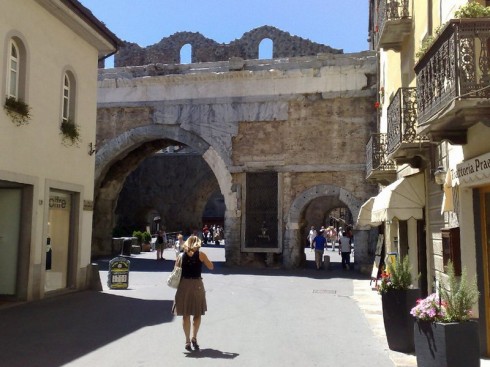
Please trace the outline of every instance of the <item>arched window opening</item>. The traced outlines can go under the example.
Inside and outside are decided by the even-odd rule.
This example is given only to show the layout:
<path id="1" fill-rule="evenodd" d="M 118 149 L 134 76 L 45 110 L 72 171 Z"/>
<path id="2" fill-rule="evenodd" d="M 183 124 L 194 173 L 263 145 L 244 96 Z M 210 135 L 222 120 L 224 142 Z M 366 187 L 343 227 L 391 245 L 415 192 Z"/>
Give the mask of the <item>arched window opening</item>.
<path id="1" fill-rule="evenodd" d="M 19 97 L 19 75 L 20 55 L 18 46 L 16 42 L 12 39 L 10 42 L 10 53 L 8 63 L 7 89 L 7 97 L 9 98 L 13 97 L 17 100 Z"/>
<path id="2" fill-rule="evenodd" d="M 61 107 L 62 105 L 62 122 L 70 122 L 74 123 L 75 105 L 75 95 L 76 91 L 75 88 L 76 82 L 73 74 L 69 71 L 64 73 L 63 78 L 62 102 Z"/>
<path id="3" fill-rule="evenodd" d="M 180 64 L 187 64 L 192 63 L 192 48 L 191 44 L 186 44 L 181 48 L 180 53 Z"/>
<path id="4" fill-rule="evenodd" d="M 259 59 L 272 59 L 273 57 L 273 42 L 270 38 L 265 38 L 260 42 L 258 56 L 259 54 Z"/>
<path id="5" fill-rule="evenodd" d="M 64 122 L 68 122 L 70 115 L 70 110 L 69 106 L 70 98 L 70 82 L 69 78 L 67 74 L 65 74 L 64 77 L 63 95 L 62 112 L 62 119 Z"/>

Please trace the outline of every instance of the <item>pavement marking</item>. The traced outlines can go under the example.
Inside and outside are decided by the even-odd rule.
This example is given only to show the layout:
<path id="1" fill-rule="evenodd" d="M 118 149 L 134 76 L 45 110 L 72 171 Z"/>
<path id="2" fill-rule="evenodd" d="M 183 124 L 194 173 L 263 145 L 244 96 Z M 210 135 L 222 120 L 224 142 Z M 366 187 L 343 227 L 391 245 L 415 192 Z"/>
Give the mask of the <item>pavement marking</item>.
<path id="1" fill-rule="evenodd" d="M 336 290 L 322 289 L 313 289 L 313 293 L 322 294 L 336 294 Z"/>

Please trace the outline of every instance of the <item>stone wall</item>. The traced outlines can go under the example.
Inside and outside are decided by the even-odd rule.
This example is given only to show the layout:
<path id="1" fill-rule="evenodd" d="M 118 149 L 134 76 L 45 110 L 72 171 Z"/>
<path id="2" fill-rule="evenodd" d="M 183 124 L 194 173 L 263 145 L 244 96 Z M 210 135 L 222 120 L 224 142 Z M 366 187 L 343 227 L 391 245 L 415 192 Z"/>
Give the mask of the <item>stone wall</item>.
<path id="1" fill-rule="evenodd" d="M 119 196 L 116 211 L 116 228 L 130 234 L 133 229 L 144 230 L 147 225 L 151 225 L 150 221 L 153 216 L 148 214 L 156 212 L 161 218 L 163 227 L 169 232 L 182 231 L 186 234 L 190 234 L 194 228 L 202 229 L 202 217 L 206 204 L 213 193 L 219 191 L 217 180 L 210 168 L 198 154 L 188 154 L 184 153 L 164 154 L 159 153 L 146 159 L 128 177 Z"/>
<path id="2" fill-rule="evenodd" d="M 115 67 L 145 65 L 158 63 L 167 64 L 180 64 L 180 49 L 187 44 L 191 45 L 192 52 L 191 63 L 226 61 L 235 57 L 246 59 L 259 59 L 259 46 L 262 40 L 269 39 L 273 42 L 273 58 L 283 58 L 315 55 L 323 53 L 341 54 L 342 50 L 336 49 L 295 36 L 271 26 L 263 26 L 245 33 L 242 37 L 227 44 L 220 44 L 213 40 L 205 37 L 201 34 L 196 32 L 179 32 L 162 39 L 159 43 L 143 48 L 134 43 L 125 42 L 125 46 L 121 48 L 115 56 Z"/>

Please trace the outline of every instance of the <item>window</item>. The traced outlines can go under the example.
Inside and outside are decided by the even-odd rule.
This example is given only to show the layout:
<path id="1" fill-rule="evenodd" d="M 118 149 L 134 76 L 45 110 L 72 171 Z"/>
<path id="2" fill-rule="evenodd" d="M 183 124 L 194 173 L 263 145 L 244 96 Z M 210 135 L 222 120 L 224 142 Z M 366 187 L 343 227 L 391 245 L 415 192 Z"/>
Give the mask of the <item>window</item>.
<path id="1" fill-rule="evenodd" d="M 259 47 L 259 51 L 258 53 L 259 59 L 272 59 L 273 57 L 273 42 L 270 38 L 265 38 L 260 42 Z"/>
<path id="2" fill-rule="evenodd" d="M 192 48 L 191 44 L 186 44 L 181 48 L 180 53 L 180 64 L 187 64 L 192 63 Z"/>
<path id="3" fill-rule="evenodd" d="M 69 78 L 67 74 L 65 74 L 64 77 L 63 95 L 62 112 L 62 119 L 64 122 L 68 122 L 70 115 L 70 82 Z"/>
<path id="4" fill-rule="evenodd" d="M 19 48 L 14 40 L 10 40 L 9 48 L 10 50 L 8 62 L 7 88 L 7 98 L 13 97 L 17 100 L 19 97 L 19 71 L 20 59 Z"/>
<path id="5" fill-rule="evenodd" d="M 62 122 L 70 122 L 74 123 L 75 105 L 75 84 L 76 84 L 74 76 L 72 72 L 68 71 L 64 73 L 63 78 L 62 95 L 61 112 Z"/>

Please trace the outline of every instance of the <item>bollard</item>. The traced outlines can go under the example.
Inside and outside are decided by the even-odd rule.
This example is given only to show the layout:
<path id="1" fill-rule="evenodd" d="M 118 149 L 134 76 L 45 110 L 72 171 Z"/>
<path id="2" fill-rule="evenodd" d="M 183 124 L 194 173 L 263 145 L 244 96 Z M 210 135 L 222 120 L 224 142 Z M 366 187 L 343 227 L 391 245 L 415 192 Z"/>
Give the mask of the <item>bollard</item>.
<path id="1" fill-rule="evenodd" d="M 324 255 L 324 269 L 329 269 L 330 261 L 330 256 L 328 255 Z"/>

